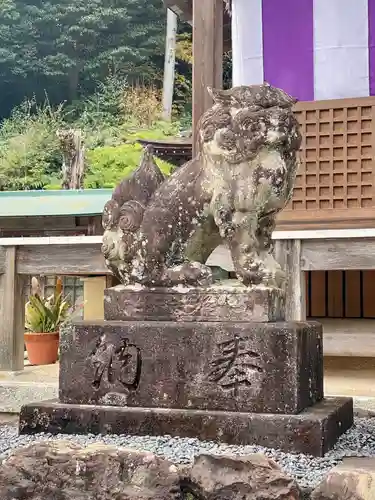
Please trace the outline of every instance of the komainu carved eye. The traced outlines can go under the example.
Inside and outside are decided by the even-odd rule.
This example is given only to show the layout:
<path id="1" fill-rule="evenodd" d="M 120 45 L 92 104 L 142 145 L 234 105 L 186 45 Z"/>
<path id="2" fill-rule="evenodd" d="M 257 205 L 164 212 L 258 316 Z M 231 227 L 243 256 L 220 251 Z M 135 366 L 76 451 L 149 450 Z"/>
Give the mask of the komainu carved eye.
<path id="1" fill-rule="evenodd" d="M 200 134 L 204 142 L 207 142 L 213 139 L 216 131 L 222 128 L 225 128 L 230 126 L 232 118 L 228 109 L 218 108 L 220 109 L 213 109 L 209 110 L 205 113 L 201 119 L 200 124 Z"/>
<path id="2" fill-rule="evenodd" d="M 241 129 L 245 129 L 248 131 L 252 131 L 256 130 L 260 128 L 259 121 L 259 115 L 254 113 L 254 109 L 247 107 L 238 112 L 235 116 L 233 120 L 234 124 Z"/>
<path id="3" fill-rule="evenodd" d="M 218 143 L 220 147 L 224 149 L 231 150 L 235 148 L 236 146 L 236 134 L 232 131 L 228 129 L 223 129 L 218 133 L 217 138 Z"/>
<path id="4" fill-rule="evenodd" d="M 201 131 L 201 135 L 204 142 L 207 142 L 213 139 L 215 132 L 215 127 L 213 126 L 209 126 L 207 127 Z"/>

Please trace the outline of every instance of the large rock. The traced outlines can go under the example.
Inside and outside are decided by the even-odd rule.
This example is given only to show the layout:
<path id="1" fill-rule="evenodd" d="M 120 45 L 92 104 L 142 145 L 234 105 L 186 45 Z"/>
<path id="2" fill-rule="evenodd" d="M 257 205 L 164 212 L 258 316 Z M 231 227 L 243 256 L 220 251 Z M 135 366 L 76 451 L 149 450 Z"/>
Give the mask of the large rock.
<path id="1" fill-rule="evenodd" d="M 314 491 L 312 495 L 312 500 L 370 500 L 375 499 L 375 458 L 350 458 L 343 461 L 343 463 L 332 469 L 326 477 Z"/>
<path id="2" fill-rule="evenodd" d="M 188 476 L 183 483 L 184 490 L 203 500 L 298 500 L 302 498 L 301 493 L 295 481 L 282 472 L 276 463 L 262 455 L 254 454 L 248 456 L 240 457 L 205 455 L 197 457 Z"/>
<path id="3" fill-rule="evenodd" d="M 41 442 L 16 450 L 0 467 L 0 500 L 180 500 L 188 498 L 196 500 L 301 500 L 301 493 L 294 480 L 285 475 L 274 462 L 261 455 L 253 455 L 242 457 L 200 455 L 193 465 L 179 468 L 168 461 L 160 458 L 151 453 L 99 444 L 82 447 L 77 444 L 61 441 Z"/>
<path id="4" fill-rule="evenodd" d="M 0 469 L 0 500 L 140 500 L 180 500 L 181 496 L 177 468 L 169 462 L 150 453 L 118 448 L 97 444 L 84 448 L 66 441 L 36 443 L 28 447 L 19 449 L 9 458 L 4 463 Z"/>

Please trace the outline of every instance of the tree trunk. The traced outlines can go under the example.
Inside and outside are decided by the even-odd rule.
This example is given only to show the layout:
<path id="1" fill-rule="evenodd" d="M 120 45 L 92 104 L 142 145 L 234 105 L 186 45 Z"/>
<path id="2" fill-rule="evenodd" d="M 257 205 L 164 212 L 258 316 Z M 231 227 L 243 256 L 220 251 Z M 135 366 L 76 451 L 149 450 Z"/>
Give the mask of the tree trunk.
<path id="1" fill-rule="evenodd" d="M 84 169 L 85 164 L 84 151 L 84 143 L 81 130 L 68 130 L 61 130 L 57 132 L 57 135 L 60 140 L 63 156 L 62 172 L 63 174 L 62 185 L 62 189 L 83 189 Z"/>
<path id="2" fill-rule="evenodd" d="M 69 70 L 68 76 L 69 94 L 69 98 L 70 102 L 71 102 L 77 99 L 77 95 L 79 82 L 80 69 L 78 65 L 75 66 Z"/>

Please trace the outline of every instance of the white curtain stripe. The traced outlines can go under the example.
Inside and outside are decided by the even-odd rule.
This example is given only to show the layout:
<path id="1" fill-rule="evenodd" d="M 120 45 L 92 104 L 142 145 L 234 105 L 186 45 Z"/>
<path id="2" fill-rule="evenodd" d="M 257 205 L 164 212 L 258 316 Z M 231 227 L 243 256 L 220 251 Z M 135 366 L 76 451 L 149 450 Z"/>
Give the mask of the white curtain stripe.
<path id="1" fill-rule="evenodd" d="M 232 42 L 233 86 L 258 84 L 263 83 L 264 79 L 263 74 L 263 41 L 262 18 L 262 0 L 233 0 L 232 7 Z"/>
<path id="2" fill-rule="evenodd" d="M 370 96 L 369 57 L 369 15 L 368 0 L 311 0 L 310 9 L 313 5 L 313 48 L 314 68 L 313 75 L 305 72 L 302 77 L 314 79 L 314 99 L 319 100 Z M 263 31 L 268 29 L 263 27 L 262 10 L 262 0 L 232 0 L 232 44 L 233 66 L 233 86 L 259 84 L 264 81 L 264 68 L 267 63 L 266 57 L 275 55 L 265 54 L 263 44 Z M 289 71 L 294 71 L 297 78 L 303 68 L 290 66 Z M 265 16 L 265 22 L 270 22 L 270 16 Z M 289 16 L 293 23 L 293 11 Z M 295 52 L 291 46 L 291 55 Z M 274 0 L 280 3 L 284 0 Z M 297 45 L 299 40 L 294 40 Z"/>
<path id="3" fill-rule="evenodd" d="M 368 0 L 314 0 L 314 96 L 316 100 L 359 97 L 369 96 L 369 61 L 368 38 Z"/>

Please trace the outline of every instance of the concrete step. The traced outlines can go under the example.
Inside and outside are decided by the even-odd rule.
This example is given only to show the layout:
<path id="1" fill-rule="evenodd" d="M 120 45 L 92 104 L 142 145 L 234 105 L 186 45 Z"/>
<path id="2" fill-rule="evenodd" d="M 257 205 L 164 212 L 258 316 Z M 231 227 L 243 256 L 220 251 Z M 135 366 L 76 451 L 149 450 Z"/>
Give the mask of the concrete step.
<path id="1" fill-rule="evenodd" d="M 34 366 L 25 366 L 24 370 L 17 372 L 0 372 L 0 413 L 18 413 L 22 405 L 28 403 L 51 399 L 56 399 L 58 396 L 58 382 L 59 364 L 54 365 Z"/>
<path id="2" fill-rule="evenodd" d="M 21 406 L 27 403 L 36 402 L 44 400 L 55 399 L 58 397 L 58 383 L 23 382 L 15 381 L 14 382 L 8 381 L 0 381 L 0 413 L 19 413 Z"/>

